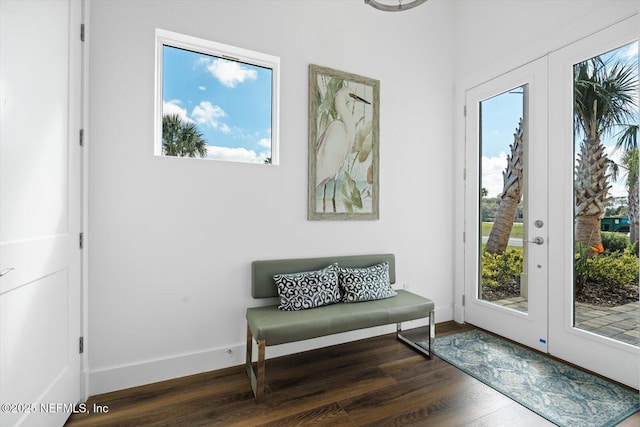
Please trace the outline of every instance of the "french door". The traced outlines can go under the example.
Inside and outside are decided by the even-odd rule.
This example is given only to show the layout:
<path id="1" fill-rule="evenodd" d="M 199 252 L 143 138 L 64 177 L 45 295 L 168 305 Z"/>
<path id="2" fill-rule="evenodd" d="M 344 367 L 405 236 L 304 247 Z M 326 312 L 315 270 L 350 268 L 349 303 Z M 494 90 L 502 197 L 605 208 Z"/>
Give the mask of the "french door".
<path id="1" fill-rule="evenodd" d="M 467 91 L 466 96 L 466 131 L 467 139 L 466 158 L 465 231 L 466 277 L 465 300 L 465 321 L 542 351 L 547 351 L 547 278 L 548 266 L 547 221 L 547 61 L 544 57 Z"/>
<path id="2" fill-rule="evenodd" d="M 638 38 L 638 19 L 636 15 L 466 91 L 465 202 L 465 321 L 633 387 L 639 388 L 640 352 L 631 320 L 621 322 L 629 328 L 622 340 L 603 333 L 606 328 L 587 328 L 578 311 L 582 307 L 577 301 L 577 249 L 576 215 L 580 206 L 576 205 L 576 167 L 581 160 L 579 151 L 580 141 L 576 139 L 574 101 L 577 92 L 574 83 L 576 67 L 594 57 L 609 55 L 616 49 L 631 49 Z M 608 329 L 615 332 L 616 324 Z M 594 251 L 603 250 L 596 245 Z"/>
<path id="3" fill-rule="evenodd" d="M 574 264 L 566 261 L 573 259 L 575 249 L 574 220 L 574 172 L 578 156 L 581 137 L 574 134 L 574 70 L 576 65 L 600 56 L 604 58 L 615 50 L 624 56 L 632 56 L 635 48 L 635 63 L 637 75 L 637 44 L 639 24 L 637 15 L 556 51 L 549 55 L 550 96 L 549 115 L 550 119 L 549 136 L 553 153 L 549 158 L 550 179 L 554 184 L 554 191 L 549 193 L 549 215 L 555 220 L 549 223 L 549 231 L 555 240 L 550 244 L 549 297 L 549 352 L 558 357 L 638 389 L 640 382 L 640 356 L 638 341 L 625 341 L 606 334 L 607 329 L 625 329 L 624 322 L 615 322 L 592 330 L 581 321 L 579 310 L 580 305 L 574 299 L 576 294 Z M 629 337 L 638 337 L 637 327 L 629 331 Z M 637 319 L 639 314 L 637 307 L 631 314 Z M 611 158 L 616 155 L 615 150 L 609 150 Z M 576 141 L 569 144 L 557 142 Z"/>

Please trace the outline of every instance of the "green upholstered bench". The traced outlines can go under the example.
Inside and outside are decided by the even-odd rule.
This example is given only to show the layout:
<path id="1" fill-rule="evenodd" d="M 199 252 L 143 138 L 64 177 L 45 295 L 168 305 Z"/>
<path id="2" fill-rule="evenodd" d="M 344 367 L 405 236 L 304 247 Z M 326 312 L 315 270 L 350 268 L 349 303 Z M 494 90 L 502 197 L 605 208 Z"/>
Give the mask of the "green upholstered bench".
<path id="1" fill-rule="evenodd" d="M 350 303 L 343 302 L 299 311 L 287 311 L 279 310 L 277 305 L 248 308 L 246 314 L 248 324 L 247 335 L 246 370 L 257 402 L 263 401 L 266 378 L 265 373 L 265 352 L 266 346 L 282 344 L 344 332 L 395 323 L 397 338 L 408 345 L 431 358 L 433 341 L 435 333 L 434 316 L 434 304 L 431 300 L 404 290 L 396 290 L 397 296 L 379 300 Z M 252 295 L 255 299 L 279 297 L 273 276 L 277 274 L 318 270 L 337 262 L 340 267 L 362 268 L 385 262 L 389 263 L 389 276 L 391 284 L 395 283 L 395 256 L 391 254 L 364 255 L 256 261 L 252 262 Z M 416 344 L 402 334 L 401 323 L 422 318 L 429 318 L 428 350 Z M 257 343 L 257 360 L 254 368 L 253 353 L 253 340 Z"/>

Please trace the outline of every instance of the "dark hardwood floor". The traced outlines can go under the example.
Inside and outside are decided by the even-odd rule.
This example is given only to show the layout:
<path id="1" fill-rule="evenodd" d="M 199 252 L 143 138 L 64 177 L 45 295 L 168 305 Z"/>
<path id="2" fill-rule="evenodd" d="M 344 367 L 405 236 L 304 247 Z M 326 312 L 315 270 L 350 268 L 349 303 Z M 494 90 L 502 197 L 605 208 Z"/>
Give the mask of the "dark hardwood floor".
<path id="1" fill-rule="evenodd" d="M 264 404 L 255 404 L 244 366 L 229 368 L 96 396 L 89 399 L 87 406 L 90 410 L 95 406 L 109 409 L 107 413 L 74 414 L 67 423 L 69 427 L 92 426 L 288 426 L 299 425 L 354 426 L 409 425 L 422 426 L 536 426 L 553 425 L 533 412 L 436 357 L 429 360 L 395 339 L 392 334 L 267 360 L 266 366 L 268 391 Z M 451 322 L 437 324 L 436 332 L 440 336 L 472 327 Z M 619 424 L 626 427 L 640 425 L 640 412 Z"/>

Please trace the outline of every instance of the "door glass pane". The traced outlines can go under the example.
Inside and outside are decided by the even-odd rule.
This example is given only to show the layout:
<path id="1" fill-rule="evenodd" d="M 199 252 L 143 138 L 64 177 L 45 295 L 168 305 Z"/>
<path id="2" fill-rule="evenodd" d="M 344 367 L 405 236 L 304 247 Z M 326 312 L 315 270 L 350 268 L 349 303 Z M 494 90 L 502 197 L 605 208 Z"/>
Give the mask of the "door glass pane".
<path id="1" fill-rule="evenodd" d="M 574 187 L 574 327 L 637 346 L 639 342 L 638 267 L 638 148 L 637 143 L 638 121 L 638 43 L 635 42 L 574 65 L 574 144 L 575 162 Z"/>
<path id="2" fill-rule="evenodd" d="M 525 162 L 527 138 L 526 133 L 527 125 L 526 102 L 528 86 L 523 85 L 483 101 L 479 104 L 480 118 L 479 140 L 480 144 L 480 216 L 479 221 L 481 244 L 479 265 L 478 298 L 521 311 L 527 311 L 526 246 L 522 244 L 526 240 L 525 213 L 526 198 L 525 189 L 526 171 Z"/>

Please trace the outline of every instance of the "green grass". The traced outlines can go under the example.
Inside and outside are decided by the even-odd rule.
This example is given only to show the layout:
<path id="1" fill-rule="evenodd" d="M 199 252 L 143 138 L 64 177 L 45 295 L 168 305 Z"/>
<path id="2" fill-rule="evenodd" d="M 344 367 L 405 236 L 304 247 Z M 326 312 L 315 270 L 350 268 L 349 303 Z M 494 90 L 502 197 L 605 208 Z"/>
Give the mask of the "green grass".
<path id="1" fill-rule="evenodd" d="M 515 238 L 523 238 L 523 223 L 514 223 L 510 237 Z M 482 222 L 482 236 L 489 236 L 493 226 L 493 222 Z"/>

